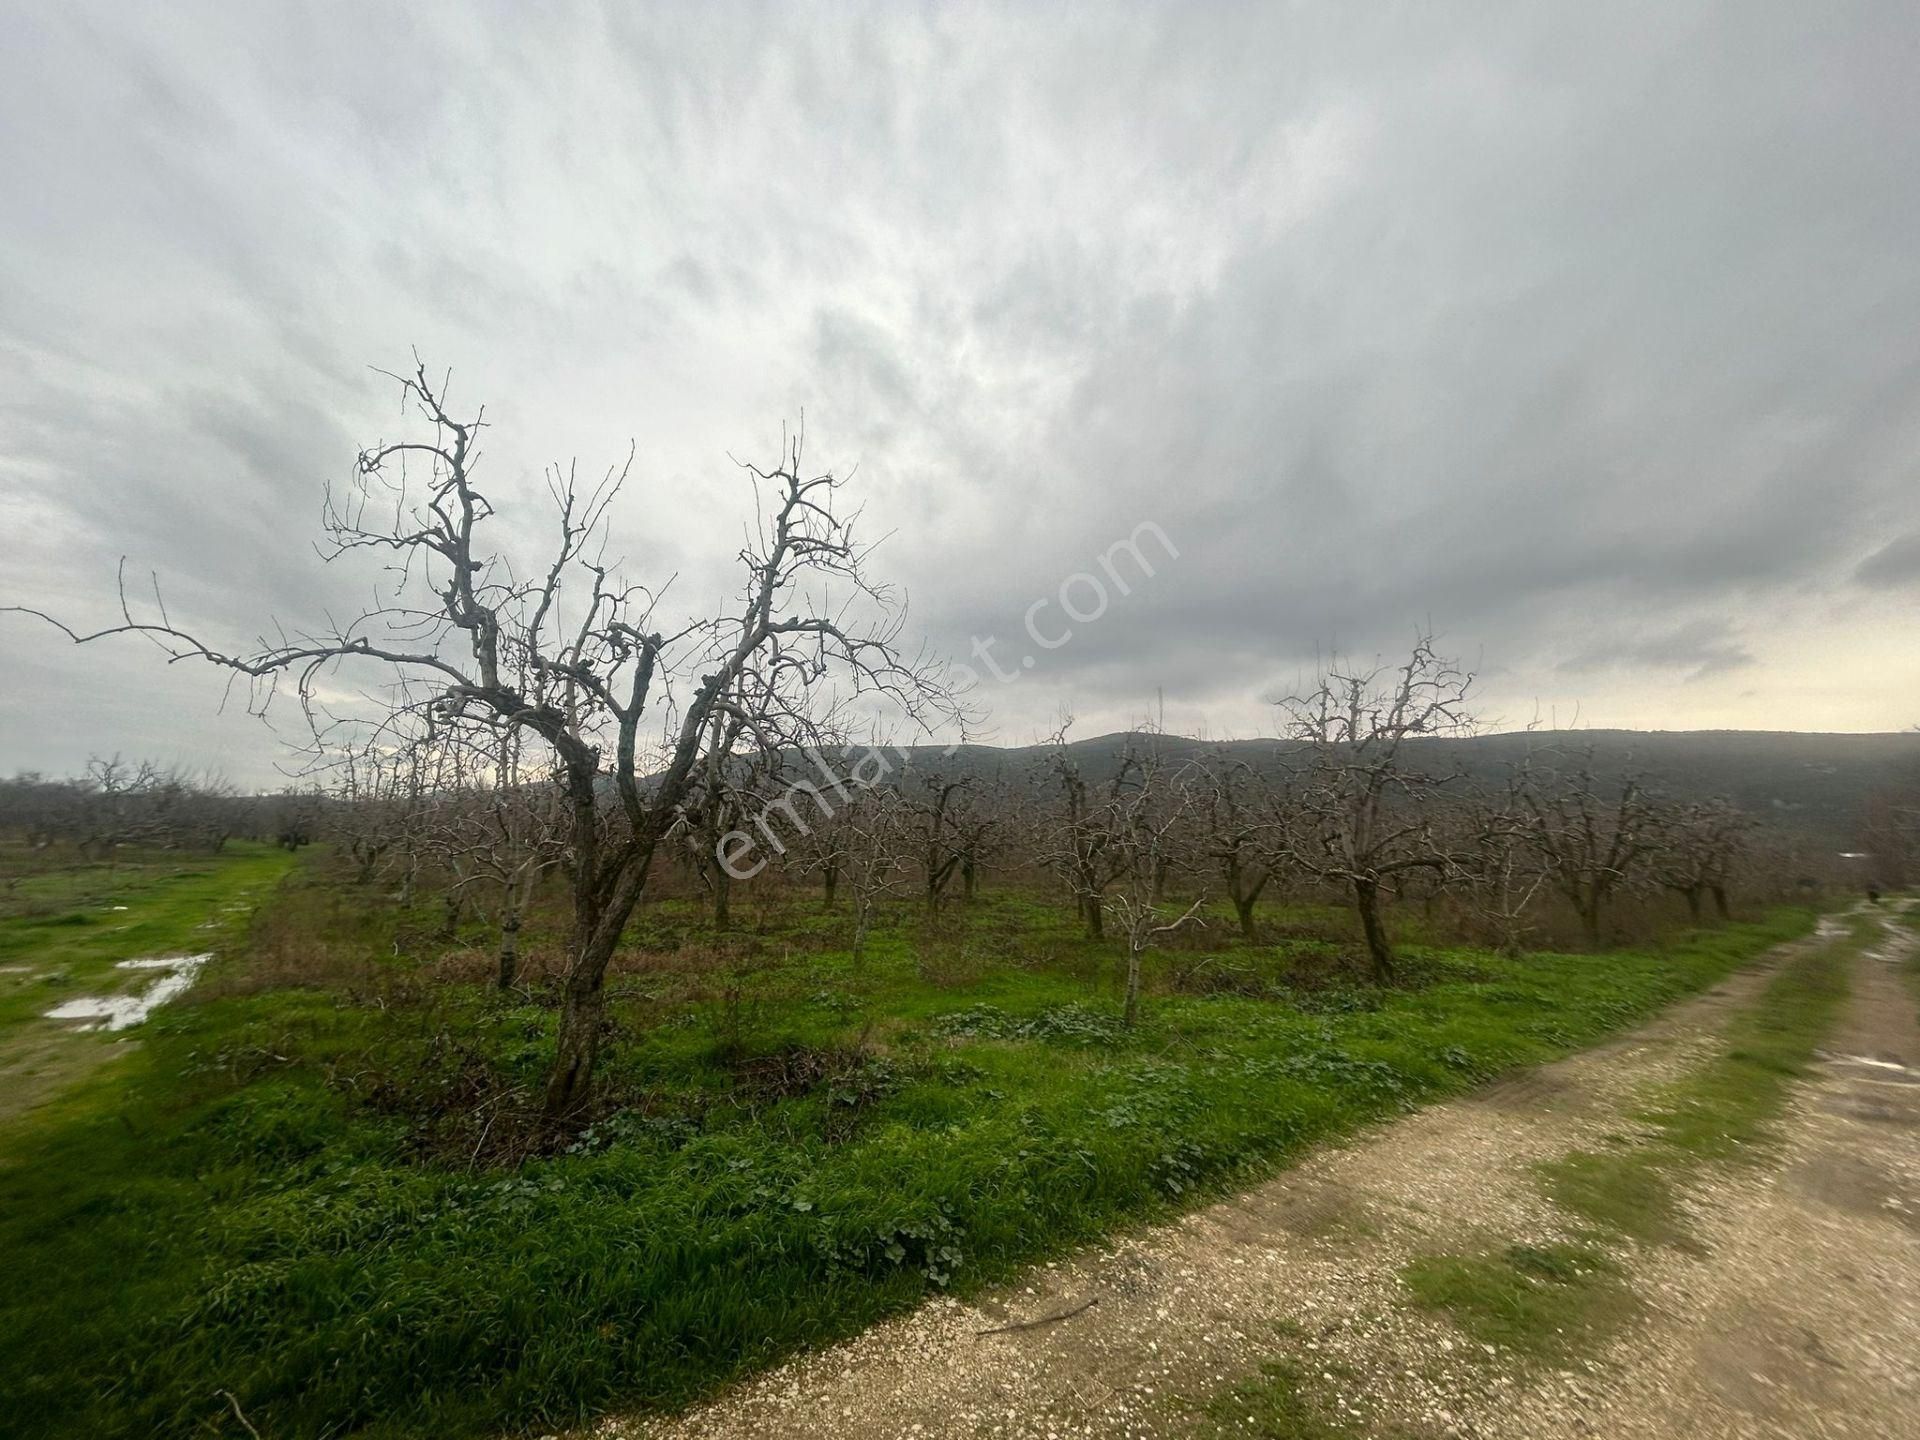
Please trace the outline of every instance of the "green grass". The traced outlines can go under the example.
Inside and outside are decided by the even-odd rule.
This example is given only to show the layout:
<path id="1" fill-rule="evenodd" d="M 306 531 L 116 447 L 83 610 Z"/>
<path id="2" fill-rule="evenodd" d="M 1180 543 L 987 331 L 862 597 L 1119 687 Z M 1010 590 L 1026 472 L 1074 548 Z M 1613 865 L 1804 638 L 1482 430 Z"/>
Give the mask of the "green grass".
<path id="1" fill-rule="evenodd" d="M 117 993 L 151 983 L 151 978 L 114 969 L 125 958 L 231 949 L 244 937 L 247 897 L 264 898 L 287 870 L 291 857 L 271 848 L 234 841 L 218 856 L 143 851 L 112 865 L 79 865 L 69 855 L 61 866 L 44 853 L 13 846 L 0 848 L 0 1123 L 0 1125 L 126 1049 L 120 1035 L 80 1032 L 70 1023 L 45 1020 L 45 1012 L 76 996 Z"/>
<path id="2" fill-rule="evenodd" d="M 1259 1375 L 1233 1386 L 1209 1402 L 1200 1432 L 1210 1437 L 1252 1436 L 1262 1440 L 1360 1440 L 1364 1436 L 1382 1437 L 1377 1429 L 1362 1430 L 1343 1419 L 1337 1419 L 1302 1365 L 1290 1359 L 1282 1358 L 1263 1362 Z"/>
<path id="3" fill-rule="evenodd" d="M 1423 1256 L 1408 1264 L 1401 1276 L 1418 1304 L 1448 1312 L 1470 1337 L 1508 1352 L 1552 1363 L 1562 1361 L 1625 1322 L 1638 1308 L 1616 1262 L 1599 1249 L 1566 1244 L 1512 1245 L 1494 1254 Z"/>
<path id="4" fill-rule="evenodd" d="M 255 929 L 247 954 L 216 964 L 196 998 L 159 1014 L 137 1053 L 35 1124 L 0 1138 L 0 1248 L 10 1267 L 0 1306 L 0 1386 L 23 1433 L 89 1437 L 235 1431 L 214 1391 L 231 1390 L 264 1435 L 464 1435 L 562 1423 L 615 1405 L 676 1406 L 796 1349 L 842 1337 L 942 1285 L 965 1288 L 1249 1179 L 1355 1127 L 1595 1041 L 1807 927 L 1803 911 L 1691 937 L 1665 950 L 1523 958 L 1426 948 L 1407 956 L 1419 988 L 1383 993 L 1320 981 L 1321 941 L 1233 948 L 1239 988 L 1211 995 L 1157 993 L 1138 1032 L 1117 1026 L 1112 949 L 1080 942 L 1062 910 L 1016 896 L 991 897 L 937 930 L 898 924 L 857 965 L 842 947 L 844 919 L 771 909 L 716 947 L 676 905 L 650 910 L 612 983 L 616 1026 L 603 1088 L 617 1105 L 568 1152 L 523 1159 L 513 1139 L 551 1048 L 552 1008 L 488 990 L 481 934 L 449 947 L 422 939 L 424 922 L 303 867 Z"/>
<path id="5" fill-rule="evenodd" d="M 1353 1367 L 1322 1352 L 1309 1355 L 1283 1354 L 1262 1362 L 1256 1374 L 1220 1390 L 1205 1402 L 1190 1433 L 1211 1440 L 1250 1436 L 1261 1440 L 1407 1440 L 1420 1433 L 1392 1423 L 1358 1417 L 1341 1407 L 1339 1391 L 1351 1391 L 1358 1376 Z M 1281 1321 L 1275 1327 L 1291 1351 L 1299 1349 L 1307 1333 L 1293 1322 Z"/>
<path id="6" fill-rule="evenodd" d="M 1615 1250 L 1623 1241 L 1695 1249 L 1680 1202 L 1685 1185 L 1708 1163 L 1752 1162 L 1767 1154 L 1771 1126 L 1845 997 L 1847 960 L 1876 926 L 1857 920 L 1849 935 L 1793 959 L 1727 1027 L 1724 1050 L 1655 1097 L 1654 1103 L 1633 1116 L 1641 1135 L 1610 1151 L 1577 1151 L 1538 1167 L 1542 1187 L 1559 1208 L 1588 1231 L 1583 1245 L 1514 1243 L 1495 1253 L 1421 1255 L 1402 1269 L 1402 1278 L 1416 1303 L 1448 1313 L 1471 1337 L 1533 1361 L 1559 1365 L 1605 1341 L 1638 1308 Z"/>
<path id="7" fill-rule="evenodd" d="M 142 955 L 206 951 L 231 943 L 245 931 L 243 915 L 223 907 L 265 897 L 287 870 L 291 857 L 272 847 L 232 841 L 219 856 L 153 852 L 113 867 L 99 865 L 17 875 L 0 908 L 0 965 L 25 967 L 30 982 L 13 973 L 0 979 L 18 982 L 0 989 L 0 1028 L 37 1017 L 43 1009 L 74 993 L 95 993 L 118 986 L 112 967 L 120 960 Z M 0 876 L 5 874 L 5 857 L 0 855 Z"/>

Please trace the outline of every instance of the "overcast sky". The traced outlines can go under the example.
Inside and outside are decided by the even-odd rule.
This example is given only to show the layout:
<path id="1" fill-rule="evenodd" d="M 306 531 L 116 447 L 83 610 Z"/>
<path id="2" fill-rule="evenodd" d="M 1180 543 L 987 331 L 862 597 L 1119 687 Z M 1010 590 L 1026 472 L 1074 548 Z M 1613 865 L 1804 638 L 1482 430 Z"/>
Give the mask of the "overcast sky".
<path id="1" fill-rule="evenodd" d="M 357 607 L 372 577 L 316 558 L 319 495 L 364 443 L 397 432 L 396 390 L 368 371 L 419 351 L 494 420 L 486 474 L 531 505 L 542 464 L 639 458 L 614 531 L 631 579 L 678 571 L 688 606 L 723 586 L 747 497 L 727 456 L 763 456 L 804 408 L 812 459 L 856 475 L 880 569 L 908 590 L 912 628 L 957 654 L 989 634 L 1018 680 L 983 687 L 999 740 L 1030 741 L 1067 705 L 1092 735 L 1164 706 L 1170 727 L 1251 736 L 1317 651 L 1390 652 L 1427 623 L 1482 672 L 1486 717 L 1513 726 L 1542 713 L 1598 726 L 1895 729 L 1920 721 L 1920 6 L 1886 3 L 1038 6 L 97 5 L 0 0 L 0 593 L 92 622 L 111 616 L 115 558 L 160 576 L 173 616 L 231 641 Z M 274 737 L 221 700 L 221 680 L 128 642 L 76 651 L 22 619 L 0 616 L 0 766 L 69 770 L 111 750 L 221 767 L 249 784 L 273 779 Z M 1056 635 L 1060 583 L 1147 521 L 1179 552 L 1052 651 L 1024 639 L 1027 607 Z"/>

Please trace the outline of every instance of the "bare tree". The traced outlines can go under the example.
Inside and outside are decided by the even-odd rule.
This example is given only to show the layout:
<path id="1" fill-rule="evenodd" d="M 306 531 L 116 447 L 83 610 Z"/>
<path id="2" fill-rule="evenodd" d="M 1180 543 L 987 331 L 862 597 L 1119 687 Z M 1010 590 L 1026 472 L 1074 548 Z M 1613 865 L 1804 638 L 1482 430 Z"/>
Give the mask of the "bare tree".
<path id="1" fill-rule="evenodd" d="M 355 884 L 370 884 L 390 853 L 403 842 L 410 796 L 417 795 L 418 740 L 395 746 L 377 740 L 342 747 L 329 765 L 333 781 L 327 815 L 327 834 L 353 862 Z"/>
<path id="2" fill-rule="evenodd" d="M 962 898 L 971 903 L 977 896 L 981 873 L 1005 854 L 1018 824 L 1017 803 L 1014 793 L 1000 778 L 975 776 L 967 789 L 958 796 L 959 804 L 949 806 L 949 842 L 958 856 Z"/>
<path id="3" fill-rule="evenodd" d="M 1407 872 L 1418 869 L 1444 871 L 1449 859 L 1433 833 L 1433 811 L 1440 791 L 1456 777 L 1431 773 L 1410 764 L 1404 748 L 1410 739 L 1467 732 L 1473 723 L 1466 709 L 1473 676 L 1435 653 L 1431 636 L 1421 635 L 1404 665 L 1351 670 L 1336 663 L 1323 670 L 1308 693 L 1279 701 L 1284 733 L 1297 744 L 1303 766 L 1295 787 L 1285 839 L 1286 858 L 1303 871 L 1347 888 L 1360 921 L 1375 982 L 1389 983 L 1394 975 L 1394 958 L 1381 913 L 1382 899 Z"/>
<path id="4" fill-rule="evenodd" d="M 1101 901 L 1119 925 L 1126 946 L 1123 1022 L 1129 1030 L 1136 1025 L 1139 1012 L 1145 954 L 1168 935 L 1191 925 L 1203 925 L 1204 889 L 1183 909 L 1177 910 L 1164 900 L 1169 878 L 1177 871 L 1190 868 L 1191 851 L 1185 845 L 1186 818 L 1196 799 L 1196 786 L 1179 783 L 1163 764 L 1157 746 L 1148 745 L 1138 766 L 1138 784 L 1120 794 L 1113 803 L 1112 852 L 1119 862 L 1117 884 Z"/>
<path id="5" fill-rule="evenodd" d="M 915 816 L 896 788 L 889 786 L 858 790 L 840 812 L 841 860 L 847 881 L 854 922 L 850 955 L 857 966 L 861 961 L 881 903 L 904 892 L 908 878 L 908 856 L 915 848 Z"/>
<path id="6" fill-rule="evenodd" d="M 107 758 L 93 757 L 82 776 L 58 780 L 26 773 L 0 783 L 0 830 L 15 832 L 37 849 L 63 839 L 74 844 L 84 859 L 114 863 L 121 846 L 203 850 L 217 854 L 243 821 L 243 807 L 232 786 L 218 775 L 198 773 L 145 760 L 130 762 L 117 755 Z"/>
<path id="7" fill-rule="evenodd" d="M 0 830 L 18 836 L 32 849 L 44 849 L 59 840 L 77 834 L 80 829 L 84 795 L 81 784 L 75 780 L 50 778 L 39 772 L 19 772 L 11 778 L 0 782 Z"/>
<path id="8" fill-rule="evenodd" d="M 564 795 L 547 777 L 524 774 L 521 756 L 524 733 L 515 727 L 500 727 L 489 750 L 480 754 L 481 763 L 470 783 L 440 797 L 434 808 L 434 849 L 451 875 L 449 920 L 458 920 L 450 902 L 473 896 L 476 910 L 493 923 L 498 931 L 496 985 L 505 991 L 517 984 L 521 933 L 540 880 L 565 864 L 567 834 Z"/>
<path id="9" fill-rule="evenodd" d="M 1639 775 L 1630 771 L 1611 781 L 1596 772 L 1594 752 L 1590 747 L 1563 757 L 1559 766 L 1535 767 L 1522 794 L 1533 839 L 1553 884 L 1575 909 L 1590 947 L 1599 945 L 1608 908 L 1615 897 L 1643 874 L 1647 858 L 1659 844 L 1655 807 Z"/>
<path id="10" fill-rule="evenodd" d="M 762 757 L 769 762 L 760 766 L 742 765 L 736 751 L 746 726 L 745 715 L 717 709 L 710 719 L 705 754 L 682 805 L 678 828 L 684 838 L 693 868 L 709 895 L 714 926 L 718 931 L 730 928 L 733 870 L 721 858 L 725 837 L 739 829 L 750 809 L 756 783 L 770 766 L 771 756 Z"/>
<path id="11" fill-rule="evenodd" d="M 485 411 L 460 419 L 448 407 L 448 386 L 417 363 L 409 375 L 392 375 L 421 432 L 362 452 L 346 494 L 329 494 L 323 517 L 334 557 L 366 551 L 387 558 L 393 592 L 383 607 L 343 627 L 219 650 L 173 622 L 162 604 L 138 617 L 123 582 L 119 624 L 79 631 L 38 610 L 11 606 L 55 625 L 78 644 L 129 634 L 155 641 L 170 659 L 200 659 L 250 679 L 256 707 L 265 707 L 279 678 L 292 676 L 302 706 L 313 712 L 315 680 L 341 663 L 373 667 L 389 679 L 388 704 L 430 712 L 444 726 L 482 721 L 518 727 L 549 750 L 566 799 L 572 917 L 554 1063 L 545 1089 L 544 1111 L 555 1122 L 574 1116 L 588 1096 L 602 1032 L 607 967 L 649 880 L 655 857 L 707 759 L 716 715 L 738 718 L 744 743 L 770 749 L 802 744 L 816 733 L 822 707 L 847 694 L 888 701 L 915 720 L 963 718 L 937 667 L 899 652 L 901 610 L 889 591 L 872 580 L 834 474 L 804 472 L 802 435 L 787 436 L 772 466 L 742 465 L 761 503 L 738 557 L 742 583 L 732 612 L 665 629 L 659 622 L 660 590 L 622 582 L 605 556 L 608 512 L 632 466 L 632 455 L 590 487 L 559 466 L 547 476 L 557 535 L 544 563 L 523 569 L 490 543 L 498 511 L 477 478 Z M 624 823 L 601 825 L 603 776 Z M 644 755 L 643 736 L 657 728 L 658 751 Z"/>
<path id="12" fill-rule="evenodd" d="M 322 830 L 325 807 L 325 797 L 317 786 L 309 784 L 302 786 L 288 786 L 272 799 L 266 817 L 267 827 L 278 847 L 294 852 L 314 841 Z"/>
<path id="13" fill-rule="evenodd" d="M 820 893 L 822 909 L 831 910 L 836 906 L 848 858 L 850 835 L 846 806 L 842 805 L 823 816 L 795 840 L 788 850 L 796 875 L 817 877 L 821 887 Z"/>
<path id="14" fill-rule="evenodd" d="M 1219 750 L 1203 758 L 1191 779 L 1202 791 L 1203 803 L 1189 814 L 1196 813 L 1205 853 L 1219 869 L 1225 895 L 1233 907 L 1241 933 L 1247 940 L 1255 937 L 1254 913 L 1259 899 L 1281 870 L 1283 849 L 1280 799 L 1270 781 L 1250 764 Z"/>
<path id="15" fill-rule="evenodd" d="M 936 768 L 922 771 L 911 768 L 901 776 L 901 792 L 918 819 L 921 833 L 918 860 L 923 886 L 923 898 L 929 915 L 936 915 L 953 879 L 960 878 L 964 898 L 973 899 L 980 865 L 993 846 L 1005 818 L 996 803 L 1001 797 L 979 777 Z"/>
<path id="16" fill-rule="evenodd" d="M 1730 919 L 1728 892 L 1734 872 L 1747 848 L 1754 823 L 1727 800 L 1716 798 L 1664 806 L 1653 817 L 1657 841 L 1650 860 L 1655 882 L 1684 896 L 1693 923 L 1701 923 L 1705 898 L 1711 897 L 1719 919 Z"/>
<path id="17" fill-rule="evenodd" d="M 1069 716 L 1046 743 L 1044 765 L 1046 782 L 1056 802 L 1039 826 L 1038 849 L 1047 864 L 1064 880 L 1092 940 L 1104 938 L 1104 901 L 1109 888 L 1127 869 L 1133 858 L 1120 844 L 1122 828 L 1140 784 L 1141 756 L 1130 738 L 1118 758 L 1113 775 L 1103 783 L 1088 782 L 1066 738 L 1072 721 Z"/>
<path id="18" fill-rule="evenodd" d="M 1468 803 L 1459 817 L 1460 844 L 1449 847 L 1455 858 L 1452 875 L 1467 907 L 1489 931 L 1501 952 L 1514 957 L 1523 951 L 1530 927 L 1528 918 L 1549 877 L 1535 845 L 1527 802 L 1531 757 L 1514 768 L 1505 785 Z"/>

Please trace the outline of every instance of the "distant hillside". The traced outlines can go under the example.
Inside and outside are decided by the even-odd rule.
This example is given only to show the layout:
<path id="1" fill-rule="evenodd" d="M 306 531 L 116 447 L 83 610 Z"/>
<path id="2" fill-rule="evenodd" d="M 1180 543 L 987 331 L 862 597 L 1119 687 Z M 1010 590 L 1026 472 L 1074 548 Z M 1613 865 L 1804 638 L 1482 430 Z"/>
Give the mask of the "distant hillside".
<path id="1" fill-rule="evenodd" d="M 1904 774 L 1920 774 L 1920 733 L 1840 734 L 1756 731 L 1674 731 L 1576 730 L 1437 738 L 1410 742 L 1408 751 L 1433 770 L 1459 770 L 1480 778 L 1497 779 L 1531 747 L 1593 748 L 1598 770 L 1611 776 L 1633 768 L 1664 792 L 1680 798 L 1725 797 L 1750 813 L 1841 850 L 1855 842 L 1863 802 L 1869 791 Z M 1029 773 L 1045 754 L 1043 748 L 968 745 L 949 758 L 932 746 L 909 750 L 915 764 L 1014 778 Z M 1164 754 L 1182 758 L 1221 748 L 1264 768 L 1278 768 L 1286 743 L 1271 739 L 1215 743 L 1162 735 L 1156 739 Z M 1110 775 L 1129 737 L 1123 733 L 1076 741 L 1070 747 L 1089 779 Z"/>

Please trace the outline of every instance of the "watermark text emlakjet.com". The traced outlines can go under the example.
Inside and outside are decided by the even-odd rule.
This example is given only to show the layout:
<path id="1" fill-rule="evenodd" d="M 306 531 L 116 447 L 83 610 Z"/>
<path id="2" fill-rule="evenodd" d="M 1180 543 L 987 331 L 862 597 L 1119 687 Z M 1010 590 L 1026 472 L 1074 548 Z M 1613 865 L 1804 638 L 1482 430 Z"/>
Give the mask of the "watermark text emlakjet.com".
<path id="1" fill-rule="evenodd" d="M 997 635 L 974 636 L 969 652 L 985 673 L 964 661 L 953 664 L 952 677 L 958 688 L 971 690 L 990 682 L 1009 685 L 1037 667 L 1042 655 L 1063 649 L 1081 629 L 1101 621 L 1117 597 L 1131 596 L 1135 587 L 1159 574 L 1155 563 L 1179 558 L 1179 551 L 1160 524 L 1145 520 L 1096 556 L 1093 569 L 1071 572 L 1053 590 L 1026 605 L 1021 619 L 1025 635 L 1034 647 L 1009 667 L 996 655 Z M 770 861 L 762 850 L 784 855 L 789 840 L 809 837 L 813 826 L 826 823 L 858 793 L 880 786 L 905 760 L 904 752 L 890 746 L 868 747 L 843 776 L 823 754 L 809 750 L 802 753 L 820 777 L 794 780 L 780 795 L 766 803 L 747 828 L 730 830 L 715 843 L 716 859 L 729 876 L 743 881 L 758 875 Z"/>

